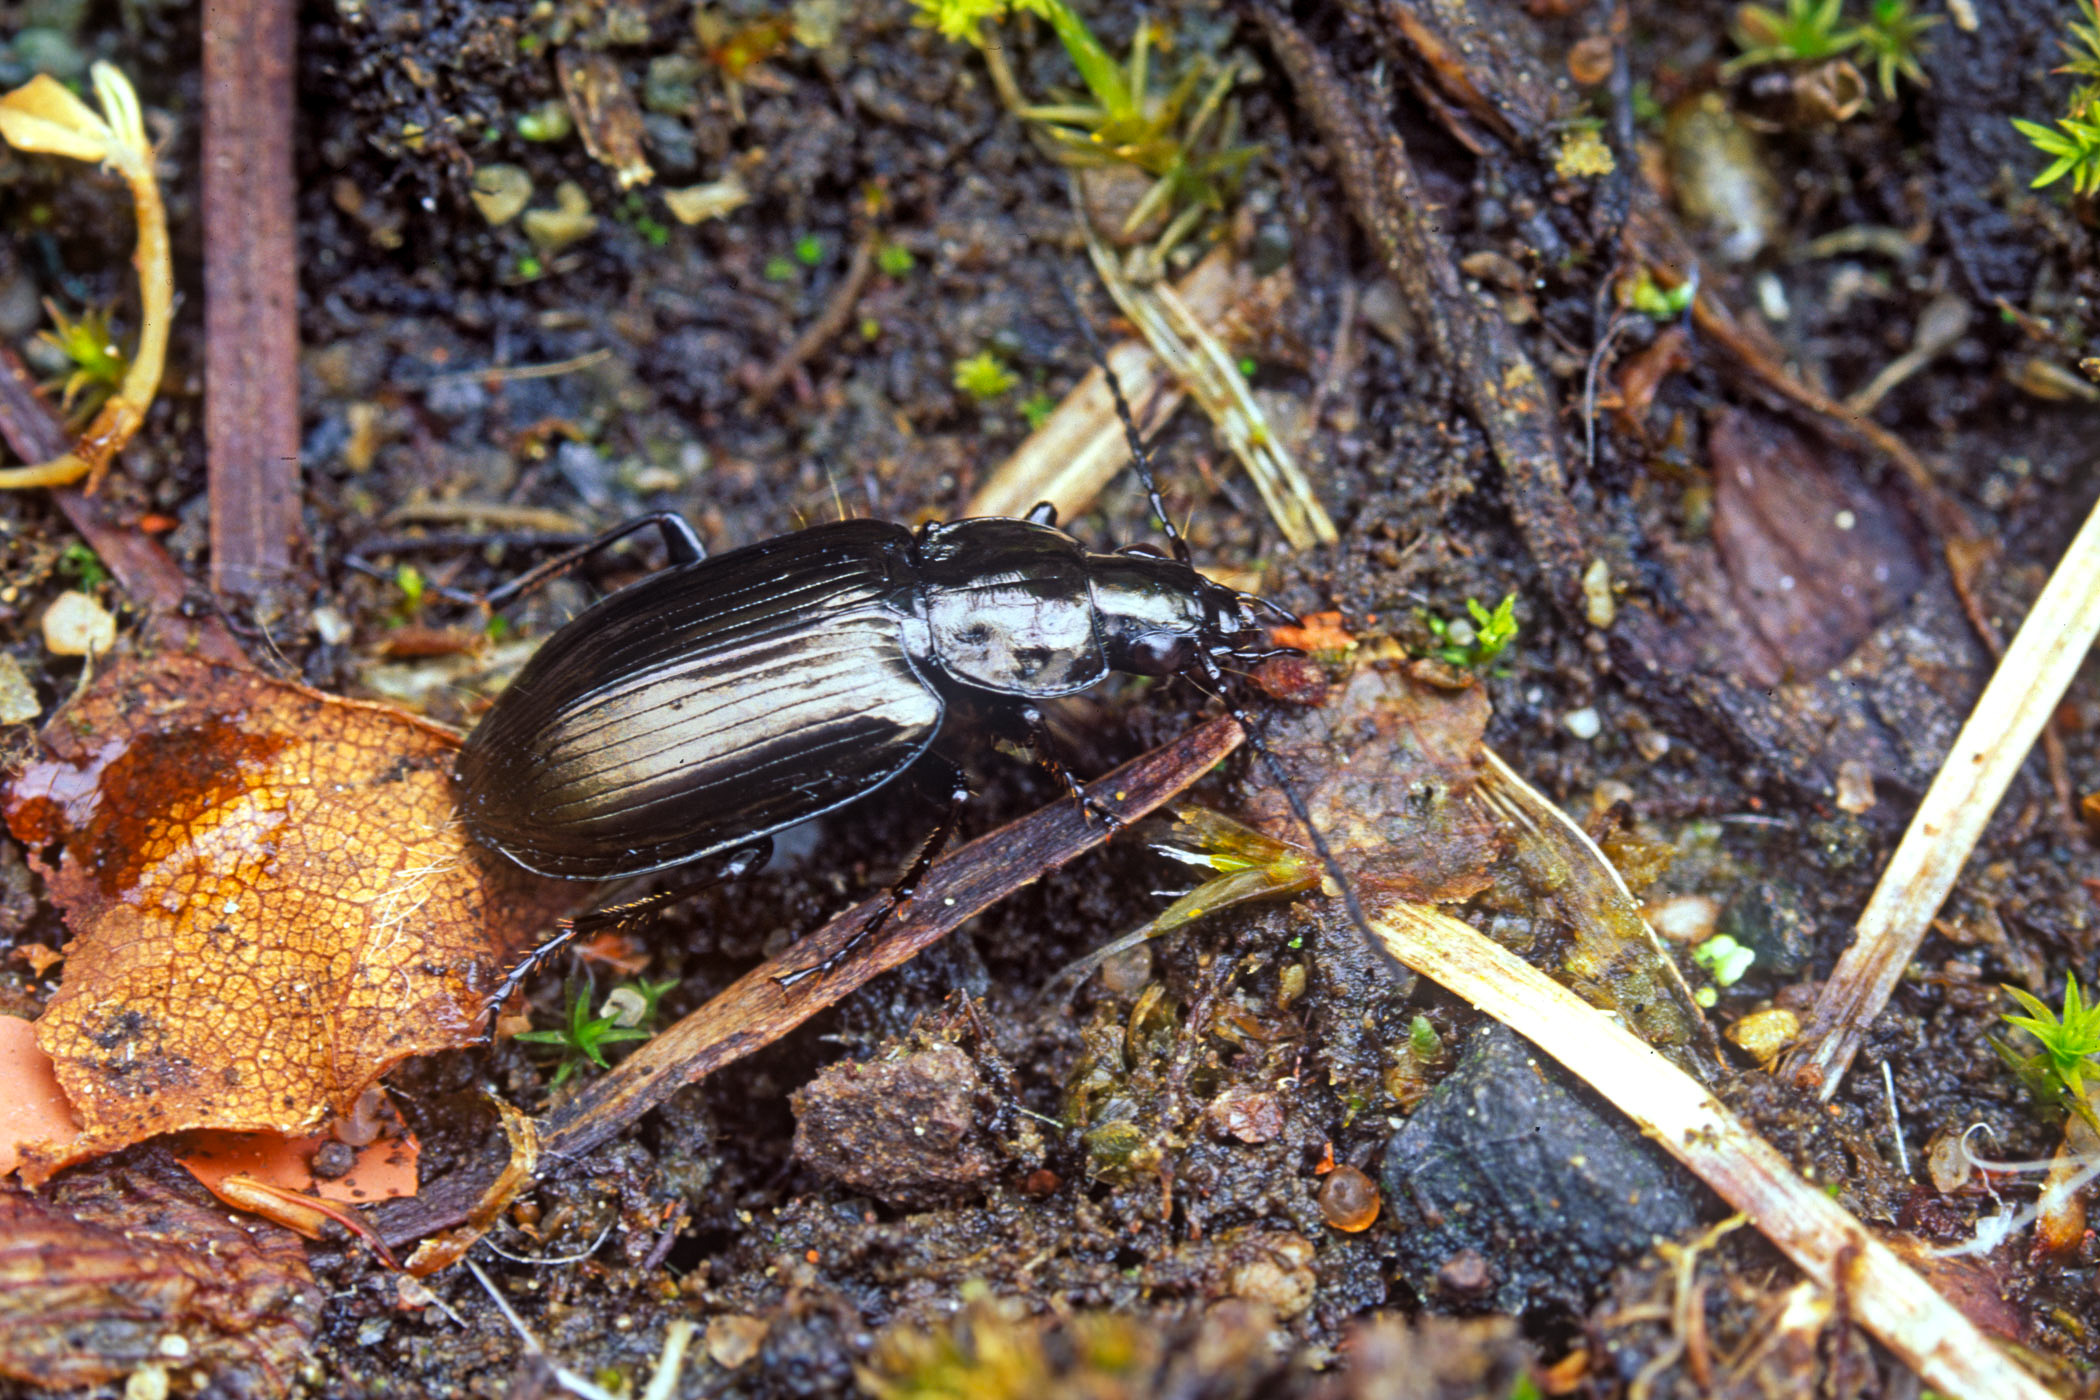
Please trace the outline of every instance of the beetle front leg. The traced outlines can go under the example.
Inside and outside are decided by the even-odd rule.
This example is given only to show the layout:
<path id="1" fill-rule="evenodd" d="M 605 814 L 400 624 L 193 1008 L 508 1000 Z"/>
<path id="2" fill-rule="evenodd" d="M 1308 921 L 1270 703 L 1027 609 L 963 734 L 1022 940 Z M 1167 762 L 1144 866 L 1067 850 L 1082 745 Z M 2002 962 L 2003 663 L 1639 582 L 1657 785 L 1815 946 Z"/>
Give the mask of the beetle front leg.
<path id="1" fill-rule="evenodd" d="M 1015 729 L 1026 731 L 1020 734 L 1039 763 L 1057 777 L 1085 814 L 1103 821 L 1112 833 L 1125 829 L 1127 823 L 1113 811 L 1096 799 L 1058 754 L 1055 740 L 1040 709 L 1030 704 L 1019 707 L 1015 715 Z"/>
<path id="2" fill-rule="evenodd" d="M 581 935 L 592 935 L 635 923 L 709 888 L 732 881 L 763 867 L 772 855 L 773 843 L 769 837 L 758 839 L 719 858 L 713 868 L 703 877 L 641 898 L 558 921 L 554 934 L 531 950 L 505 973 L 486 1005 L 486 1019 L 479 1040 L 483 1045 L 493 1041 L 499 1009 L 537 973 L 547 962 Z"/>
<path id="3" fill-rule="evenodd" d="M 962 810 L 971 796 L 963 770 L 944 758 L 933 756 L 947 768 L 949 800 L 940 822 L 896 883 L 892 885 L 874 913 L 840 947 L 819 963 L 775 975 L 774 981 L 785 987 L 837 966 L 854 949 L 880 931 L 892 918 L 901 923 L 910 917 L 911 904 L 921 881 L 959 829 Z"/>

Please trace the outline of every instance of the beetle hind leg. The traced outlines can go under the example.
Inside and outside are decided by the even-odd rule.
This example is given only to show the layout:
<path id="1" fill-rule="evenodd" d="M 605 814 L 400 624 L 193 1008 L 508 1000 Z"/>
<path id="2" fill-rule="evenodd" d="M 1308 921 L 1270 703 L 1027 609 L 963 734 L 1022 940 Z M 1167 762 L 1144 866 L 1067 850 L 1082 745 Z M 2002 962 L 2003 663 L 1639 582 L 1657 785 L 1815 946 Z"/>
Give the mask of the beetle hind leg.
<path id="1" fill-rule="evenodd" d="M 1129 823 L 1093 796 L 1085 783 L 1074 774 L 1057 751 L 1057 745 L 1040 710 L 1035 705 L 1027 705 L 1017 713 L 1016 728 L 1025 730 L 1017 736 L 1024 739 L 1039 764 L 1053 774 L 1089 818 L 1102 820 L 1112 834 L 1125 829 Z"/>
<path id="2" fill-rule="evenodd" d="M 844 961 L 851 952 L 878 933 L 887 923 L 908 921 L 917 888 L 943 849 L 951 842 L 959 828 L 962 810 L 971 796 L 964 773 L 951 763 L 947 765 L 949 792 L 948 804 L 940 821 L 895 884 L 888 889 L 876 910 L 846 941 L 820 962 L 774 975 L 776 982 L 786 988 L 813 975 L 827 972 Z"/>
<path id="3" fill-rule="evenodd" d="M 529 951 L 508 970 L 486 1003 L 486 1017 L 480 1040 L 485 1045 L 493 1040 L 498 1014 L 503 1005 L 551 959 L 578 938 L 632 925 L 707 889 L 742 877 L 763 866 L 772 857 L 772 839 L 761 838 L 717 858 L 713 868 L 704 876 L 643 897 L 559 921 L 553 934 Z"/>

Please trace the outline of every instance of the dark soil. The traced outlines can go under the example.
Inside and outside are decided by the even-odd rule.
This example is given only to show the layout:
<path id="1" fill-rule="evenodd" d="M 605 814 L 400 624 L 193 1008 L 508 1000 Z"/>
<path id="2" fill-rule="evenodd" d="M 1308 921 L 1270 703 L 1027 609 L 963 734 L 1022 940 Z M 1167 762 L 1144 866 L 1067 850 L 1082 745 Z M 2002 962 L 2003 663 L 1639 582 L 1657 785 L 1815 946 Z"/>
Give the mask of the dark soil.
<path id="1" fill-rule="evenodd" d="M 404 699 L 462 725 L 515 648 L 465 663 L 381 660 L 379 646 L 404 620 L 472 629 L 478 616 L 428 594 L 414 618 L 394 580 L 404 563 L 452 589 L 487 589 L 542 555 L 387 518 L 406 507 L 491 501 L 559 513 L 585 533 L 651 509 L 683 511 L 714 550 L 843 515 L 945 519 L 1026 434 L 1019 401 L 1070 389 L 1090 363 L 1058 284 L 1108 326 L 1058 169 L 999 105 L 979 54 L 914 24 L 903 1 L 800 0 L 802 32 L 733 85 L 669 0 L 341 0 L 303 12 L 299 120 L 305 506 L 312 569 L 295 607 L 236 620 L 259 663 L 339 692 Z M 1653 1216 L 1542 1238 L 1537 1214 L 1424 1223 L 1434 1194 L 1400 1195 L 1425 1160 L 1388 1073 L 1418 1014 L 1459 1058 L 1477 1018 L 1434 986 L 1395 987 L 1325 901 L 1220 916 L 1116 966 L 1062 1007 L 1038 996 L 1057 969 L 1152 916 L 1177 870 L 1126 838 L 1032 887 L 796 1034 L 689 1089 L 617 1144 L 553 1173 L 477 1258 L 558 1365 L 639 1390 L 676 1317 L 704 1329 L 678 1394 L 795 1395 L 851 1391 L 859 1367 L 923 1394 L 942 1364 L 917 1332 L 960 1325 L 980 1356 L 1014 1348 L 1019 1372 L 977 1371 L 959 1393 L 1028 1395 L 1037 1369 L 1093 1394 L 1281 1395 L 1330 1387 L 1351 1331 L 1370 1318 L 1356 1394 L 1398 1375 L 1501 1395 L 1526 1355 L 1586 1394 L 1613 1394 L 1665 1349 L 1672 1276 L 1648 1234 L 1709 1224 L 1722 1212 L 1692 1183 Z M 1710 1016 L 1812 1000 L 1990 664 L 1958 606 L 1931 526 L 1886 460 L 1841 448 L 1697 347 L 1635 432 L 1605 413 L 1585 467 L 1582 386 L 1615 258 L 1595 203 L 1491 131 L 1458 141 L 1366 25 L 1308 6 L 1300 21 L 1367 101 L 1377 88 L 1461 254 L 1500 256 L 1468 267 L 1511 313 L 1562 406 L 1574 504 L 1630 599 L 1684 622 L 1688 661 L 1769 697 L 1812 744 L 1751 736 L 1664 685 L 1631 682 L 1513 525 L 1503 478 L 1410 307 L 1395 306 L 1314 129 L 1252 23 L 1178 2 L 1154 11 L 1169 70 L 1200 52 L 1250 63 L 1236 100 L 1256 158 L 1230 213 L 1207 230 L 1286 264 L 1297 291 L 1252 358 L 1257 389 L 1294 423 L 1317 395 L 1323 416 L 1298 446 L 1343 543 L 1291 554 L 1231 458 L 1187 409 L 1156 444 L 1163 489 L 1204 564 L 1259 572 L 1265 596 L 1426 646 L 1422 619 L 1517 593 L 1522 637 L 1490 677 L 1492 747 L 1581 821 L 1603 816 L 1677 858 L 1645 896 L 1706 895 L 1761 959 Z M 1918 450 L 1997 556 L 1976 578 L 1983 611 L 2009 636 L 2095 496 L 2100 409 L 2019 387 L 2030 356 L 2076 364 L 2100 293 L 2093 204 L 2025 187 L 2040 162 L 2004 118 L 2050 118 L 2067 4 L 2022 0 L 1932 30 L 1927 75 L 1845 123 L 1763 134 L 1748 158 L 1770 174 L 1769 245 L 1716 289 L 1769 332 L 1795 373 L 1843 398 L 1903 352 L 1934 296 L 1969 305 L 1969 330 L 1874 413 Z M 2034 757 L 1834 1103 L 1820 1108 L 1740 1060 L 1728 1097 L 1810 1177 L 1875 1227 L 1958 1237 L 1992 1200 L 1932 1189 L 1925 1144 L 1982 1122 L 1999 1158 L 2046 1158 L 2059 1141 L 1990 1047 L 2007 981 L 2055 998 L 2067 971 L 2094 981 L 2096 855 Z M 177 521 L 165 540 L 196 580 L 206 576 L 194 13 L 150 3 L 44 9 L 81 52 L 120 62 L 170 124 L 164 160 L 185 305 L 161 402 L 105 489 L 128 509 Z M 898 787 L 852 807 L 760 876 L 663 916 L 648 946 L 679 1015 L 897 869 L 938 814 L 933 797 Z M 443 1306 L 411 1310 L 362 1252 L 313 1249 L 326 1297 L 313 1394 L 551 1394 L 553 1382 L 464 1269 L 430 1281 Z M 130 225 L 115 184 L 0 154 L 0 336 L 22 345 L 46 295 L 75 308 L 126 294 Z M 1716 543 L 1716 438 L 1733 431 L 1808 461 L 1810 486 L 1751 486 L 1757 500 L 1855 501 L 1873 529 L 1789 557 L 1811 604 L 1776 631 L 1760 574 L 1796 536 L 1790 514 Z M 523 140 L 516 120 L 561 98 L 550 54 L 564 43 L 609 54 L 644 105 L 657 186 L 624 193 L 577 140 Z M 430 1171 L 500 1149 L 484 1090 L 537 1110 L 552 1070 L 516 1045 L 399 1075 Z M 1991 1265 L 2035 1365 L 2086 1394 L 2100 1336 L 2091 1240 L 2074 1259 L 2032 1263 L 2011 1245 Z M 41 650 L 35 620 L 66 578 L 66 531 L 40 498 L 0 496 L 0 636 L 52 710 L 79 672 Z M 1663 111 L 1723 83 L 1729 6 L 1633 5 L 1630 55 L 1648 144 L 1664 140 Z M 1101 772 L 1204 711 L 1191 688 L 1125 684 L 1086 696 L 1056 716 L 1079 772 Z M 536 208 L 573 180 L 600 219 L 595 234 L 554 252 L 476 212 L 473 171 L 503 161 L 530 172 Z M 820 314 L 871 227 L 912 258 L 872 278 L 847 327 L 762 407 L 743 386 Z M 1725 1356 L 1795 1277 L 1748 1228 L 1717 1246 L 1706 1326 Z M 1558 77 L 1601 7 L 1481 3 Z M 983 748 L 968 835 L 1059 797 L 1054 779 Z M 2073 796 L 2100 791 L 2100 687 L 2088 670 L 2059 721 Z M 645 546 L 508 613 L 530 637 L 651 563 Z M 0 927 L 13 943 L 64 941 L 9 844 L 0 850 Z M 1366 1231 L 1335 1229 L 1320 1167 L 1332 1161 L 1385 1184 L 1384 1211 Z M 735 168 L 751 200 L 725 218 L 681 226 L 658 195 Z M 1024 92 L 1068 88 L 1069 63 L 1041 25 L 1003 29 Z M 1881 1393 L 1901 1367 L 1855 1337 L 1819 1357 L 1833 1393 Z M 1069 529 L 1092 543 L 1148 538 L 1141 492 L 1126 478 Z M 1822 551 L 1901 564 L 1901 593 L 1853 610 Z M 955 363 L 994 349 L 1022 386 L 982 403 L 952 386 Z M 1851 813 L 1830 802 L 1828 777 L 1854 755 L 1873 772 L 1875 803 Z M 0 1010 L 32 1015 L 49 987 L 12 958 L 0 966 Z M 707 10 L 727 33 L 777 17 L 777 6 L 737 0 Z M 568 374 L 495 380 L 471 372 L 594 357 Z M 1111 1368 L 1094 1309 L 1132 1320 Z M 1131 15 L 1097 18 L 1110 52 L 1128 50 Z M 1682 1360 L 1649 1393 L 1698 1393 Z M 1346 362 L 1331 362 L 1344 307 L 1358 309 Z M 551 1025 L 562 991 L 546 977 L 533 1010 Z M 1229 773 L 1200 794 L 1228 810 L 1239 797 Z"/>

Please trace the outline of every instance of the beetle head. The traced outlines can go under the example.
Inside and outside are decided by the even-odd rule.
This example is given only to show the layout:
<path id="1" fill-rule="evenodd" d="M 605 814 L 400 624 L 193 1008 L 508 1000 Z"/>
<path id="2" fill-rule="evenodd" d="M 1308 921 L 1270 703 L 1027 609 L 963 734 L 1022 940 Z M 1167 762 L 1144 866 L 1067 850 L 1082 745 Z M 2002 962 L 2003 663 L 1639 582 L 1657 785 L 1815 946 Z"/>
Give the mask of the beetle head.
<path id="1" fill-rule="evenodd" d="M 1290 613 L 1255 596 L 1232 590 L 1145 545 L 1127 547 L 1111 556 L 1095 556 L 1089 571 L 1099 627 L 1109 666 L 1121 672 L 1159 677 L 1177 674 L 1197 664 L 1199 656 L 1208 656 L 1215 663 L 1252 663 L 1283 650 L 1272 646 L 1263 617 L 1296 622 Z"/>

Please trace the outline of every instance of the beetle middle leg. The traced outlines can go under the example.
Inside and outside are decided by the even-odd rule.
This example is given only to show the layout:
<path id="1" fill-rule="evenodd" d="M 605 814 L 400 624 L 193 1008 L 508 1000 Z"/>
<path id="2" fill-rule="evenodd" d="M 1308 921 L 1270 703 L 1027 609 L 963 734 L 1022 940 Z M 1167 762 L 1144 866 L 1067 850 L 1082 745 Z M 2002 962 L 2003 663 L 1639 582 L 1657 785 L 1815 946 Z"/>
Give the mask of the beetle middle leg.
<path id="1" fill-rule="evenodd" d="M 836 950 L 819 963 L 777 974 L 774 980 L 785 987 L 837 966 L 854 949 L 880 931 L 893 918 L 900 921 L 910 918 L 910 906 L 921 881 L 959 829 L 962 810 L 971 796 L 965 775 L 959 766 L 936 754 L 923 761 L 944 764 L 949 790 L 948 801 L 941 820 L 897 881 L 890 887 L 876 911 Z"/>
<path id="2" fill-rule="evenodd" d="M 700 878 L 636 899 L 559 921 L 553 935 L 532 949 L 508 970 L 487 1003 L 487 1018 L 480 1041 L 485 1044 L 493 1039 L 497 1015 L 503 1005 L 553 957 L 581 935 L 592 935 L 636 922 L 707 889 L 738 879 L 764 866 L 773 853 L 772 838 L 764 836 L 716 858 L 712 868 Z"/>
<path id="3" fill-rule="evenodd" d="M 1056 742 L 1040 709 L 1031 703 L 994 715 L 1002 736 L 1012 743 L 1025 743 L 1040 765 L 1052 773 L 1089 817 L 1101 819 L 1112 833 L 1123 830 L 1128 824 L 1112 810 L 1093 797 L 1086 784 L 1075 775 L 1059 754 Z"/>

